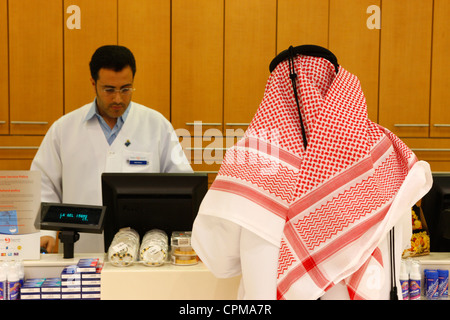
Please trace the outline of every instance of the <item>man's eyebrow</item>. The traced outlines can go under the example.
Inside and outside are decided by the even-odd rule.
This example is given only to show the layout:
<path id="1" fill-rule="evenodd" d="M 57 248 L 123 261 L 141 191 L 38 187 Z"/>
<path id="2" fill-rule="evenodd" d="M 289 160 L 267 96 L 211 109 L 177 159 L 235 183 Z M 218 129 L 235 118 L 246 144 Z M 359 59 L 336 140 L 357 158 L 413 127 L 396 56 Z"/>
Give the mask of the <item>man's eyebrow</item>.
<path id="1" fill-rule="evenodd" d="M 102 85 L 103 88 L 116 88 L 115 86 L 109 85 Z M 132 83 L 128 84 L 126 84 L 120 87 L 121 88 L 128 87 L 132 86 Z"/>

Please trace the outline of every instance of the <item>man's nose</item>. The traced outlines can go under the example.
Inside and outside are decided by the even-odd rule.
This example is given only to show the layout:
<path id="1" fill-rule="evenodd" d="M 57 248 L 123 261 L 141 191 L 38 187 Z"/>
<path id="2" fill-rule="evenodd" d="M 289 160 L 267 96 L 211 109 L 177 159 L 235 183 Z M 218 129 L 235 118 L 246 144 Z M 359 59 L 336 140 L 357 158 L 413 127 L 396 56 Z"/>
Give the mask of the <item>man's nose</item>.
<path id="1" fill-rule="evenodd" d="M 120 92 L 121 91 L 116 91 L 114 92 L 113 101 L 116 103 L 121 103 L 122 101 L 122 96 Z"/>

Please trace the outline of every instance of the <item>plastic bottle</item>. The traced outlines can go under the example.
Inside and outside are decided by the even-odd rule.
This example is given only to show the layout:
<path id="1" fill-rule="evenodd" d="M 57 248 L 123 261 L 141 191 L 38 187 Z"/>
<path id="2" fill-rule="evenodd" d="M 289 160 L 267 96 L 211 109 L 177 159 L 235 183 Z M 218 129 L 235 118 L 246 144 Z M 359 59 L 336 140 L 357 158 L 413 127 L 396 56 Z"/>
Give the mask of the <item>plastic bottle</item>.
<path id="1" fill-rule="evenodd" d="M 426 286 L 426 293 L 427 299 L 433 300 L 438 298 L 439 297 L 438 284 L 438 274 L 437 270 L 426 270 L 426 277 L 427 281 Z"/>
<path id="2" fill-rule="evenodd" d="M 7 279 L 8 299 L 9 300 L 19 300 L 20 288 L 20 281 L 18 272 L 14 265 L 10 265 L 8 269 Z"/>
<path id="3" fill-rule="evenodd" d="M 0 265 L 0 300 L 6 300 L 7 298 L 7 278 L 6 271 L 3 265 Z"/>
<path id="4" fill-rule="evenodd" d="M 411 265 L 411 270 L 409 278 L 409 296 L 410 300 L 420 300 L 421 298 L 421 276 L 418 262 L 413 261 Z"/>
<path id="5" fill-rule="evenodd" d="M 439 293 L 439 297 L 445 299 L 448 297 L 448 285 L 449 271 L 447 270 L 443 270 L 439 269 L 438 271 Z"/>
<path id="6" fill-rule="evenodd" d="M 402 260 L 401 263 L 400 274 L 399 278 L 401 287 L 403 300 L 409 300 L 409 276 L 406 270 L 406 265 L 405 261 Z"/>
<path id="7" fill-rule="evenodd" d="M 24 282 L 24 265 L 22 260 L 18 260 L 15 262 L 15 266 L 18 273 L 20 285 L 20 287 L 22 287 Z"/>

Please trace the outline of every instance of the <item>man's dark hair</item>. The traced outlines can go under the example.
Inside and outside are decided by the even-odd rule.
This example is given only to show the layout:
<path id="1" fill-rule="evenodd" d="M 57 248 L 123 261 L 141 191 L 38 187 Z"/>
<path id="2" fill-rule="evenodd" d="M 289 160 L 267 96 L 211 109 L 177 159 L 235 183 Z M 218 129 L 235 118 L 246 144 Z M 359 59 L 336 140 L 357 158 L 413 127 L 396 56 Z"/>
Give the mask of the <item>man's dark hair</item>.
<path id="1" fill-rule="evenodd" d="M 101 47 L 97 49 L 93 55 L 89 64 L 92 78 L 96 81 L 98 80 L 98 73 L 101 68 L 111 69 L 118 72 L 124 69 L 125 67 L 130 66 L 134 77 L 136 71 L 136 67 L 135 60 L 133 53 L 127 48 L 123 46 L 113 45 L 107 45 Z"/>

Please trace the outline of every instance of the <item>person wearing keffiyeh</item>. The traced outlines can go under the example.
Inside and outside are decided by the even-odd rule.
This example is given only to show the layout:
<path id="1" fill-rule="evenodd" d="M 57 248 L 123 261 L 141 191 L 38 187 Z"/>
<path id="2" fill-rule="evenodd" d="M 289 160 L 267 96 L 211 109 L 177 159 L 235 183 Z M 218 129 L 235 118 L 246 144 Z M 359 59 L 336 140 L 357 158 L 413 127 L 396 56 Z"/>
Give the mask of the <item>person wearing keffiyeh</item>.
<path id="1" fill-rule="evenodd" d="M 327 58 L 308 53 L 309 49 L 323 51 L 328 50 L 311 45 L 301 54 L 290 49 L 290 57 L 281 61 L 271 70 L 262 101 L 243 138 L 227 151 L 217 176 L 201 205 L 193 227 L 192 243 L 199 257 L 214 275 L 220 278 L 242 275 L 238 299 L 389 299 L 393 287 L 400 288 L 398 277 L 402 250 L 409 245 L 412 232 L 410 216 L 411 208 L 431 187 L 432 179 L 428 163 L 418 160 L 412 151 L 393 133 L 368 119 L 366 102 L 358 78 Z M 400 298 L 401 292 L 399 288 L 396 293 Z"/>

